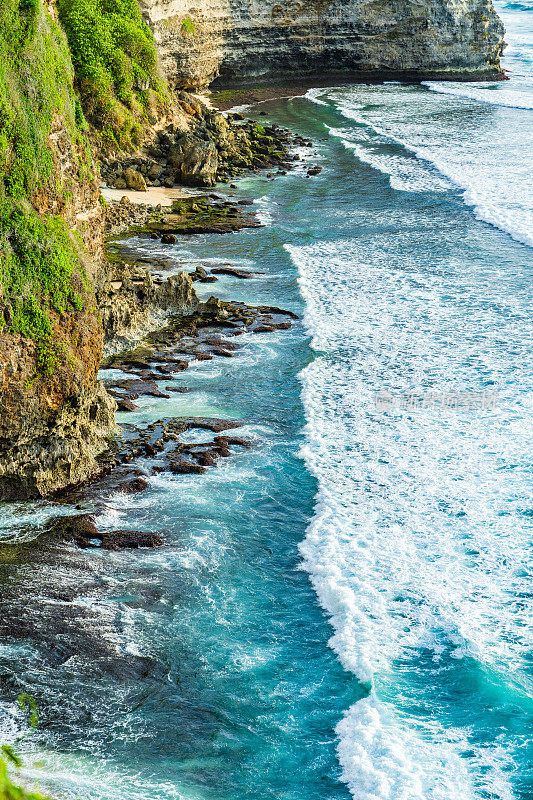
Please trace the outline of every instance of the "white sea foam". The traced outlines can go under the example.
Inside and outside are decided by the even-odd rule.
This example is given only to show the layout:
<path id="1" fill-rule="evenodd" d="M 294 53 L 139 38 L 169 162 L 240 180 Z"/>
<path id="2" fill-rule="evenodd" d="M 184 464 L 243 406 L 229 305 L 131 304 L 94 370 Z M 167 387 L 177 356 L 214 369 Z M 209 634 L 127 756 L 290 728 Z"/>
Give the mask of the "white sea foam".
<path id="1" fill-rule="evenodd" d="M 479 797 L 463 759 L 458 754 L 459 747 L 469 748 L 463 731 L 446 730 L 435 727 L 432 741 L 414 733 L 396 719 L 390 709 L 373 694 L 354 705 L 337 726 L 336 731 L 340 739 L 338 753 L 343 772 L 342 776 L 355 799 L 360 800 L 473 800 Z M 497 752 L 479 754 L 479 765 L 489 776 L 486 787 L 492 797 L 513 800 L 513 793 L 503 769 L 508 760 L 505 755 Z"/>
<path id="2" fill-rule="evenodd" d="M 326 90 L 321 88 L 314 88 L 307 91 L 304 97 L 317 105 L 328 106 L 328 103 L 319 98 L 323 95 L 326 94 Z"/>
<path id="3" fill-rule="evenodd" d="M 226 114 L 233 113 L 243 113 L 249 110 L 252 106 L 252 104 L 242 104 L 240 105 L 236 105 L 230 108 Z"/>
<path id="4" fill-rule="evenodd" d="M 496 124 L 487 107 L 464 98 L 440 96 L 419 87 L 373 87 L 371 96 L 369 87 L 358 87 L 329 94 L 340 112 L 348 119 L 373 131 L 377 138 L 368 145 L 359 145 L 358 156 L 362 157 L 367 146 L 370 152 L 364 157 L 381 171 L 388 170 L 392 181 L 402 180 L 397 167 L 403 162 L 392 159 L 386 164 L 383 159 L 375 160 L 374 145 L 386 143 L 399 145 L 397 156 L 400 160 L 402 150 L 411 153 L 464 191 L 464 201 L 472 206 L 478 218 L 508 233 L 519 242 L 533 246 L 533 187 L 530 177 L 530 164 L 533 157 L 529 112 L 520 120 L 504 120 Z M 361 108 L 362 99 L 371 100 L 373 105 Z M 513 126 L 512 141 L 509 134 L 509 124 Z M 354 135 L 359 139 L 359 129 Z"/>
<path id="5" fill-rule="evenodd" d="M 300 549 L 321 603 L 330 616 L 335 631 L 330 643 L 345 667 L 373 688 L 369 699 L 356 703 L 338 727 L 340 757 L 345 779 L 357 800 L 479 798 L 486 792 L 500 800 L 514 797 L 505 771 L 511 756 L 503 749 L 471 743 L 466 726 L 454 732 L 410 718 L 395 665 L 416 670 L 424 652 L 437 672 L 444 661 L 470 659 L 497 673 L 512 692 L 529 693 L 533 690 L 528 673 L 528 606 L 515 598 L 527 595 L 528 536 L 521 532 L 521 509 L 528 508 L 527 468 L 517 433 L 524 425 L 532 401 L 516 383 L 500 396 L 501 408 L 493 413 L 427 409 L 380 413 L 375 406 L 375 391 L 389 385 L 398 391 L 416 383 L 449 386 L 451 374 L 463 386 L 473 379 L 470 363 L 478 359 L 481 371 L 511 375 L 527 354 L 528 316 L 512 306 L 519 318 L 512 321 L 504 290 L 489 297 L 483 274 L 464 280 L 457 306 L 448 299 L 455 296 L 456 273 L 413 269 L 402 252 L 387 252 L 381 239 L 374 245 L 343 241 L 287 248 L 299 269 L 301 290 L 307 305 L 306 321 L 319 355 L 301 375 L 307 422 L 303 457 L 320 484 L 315 515 Z M 481 346 L 476 334 L 487 324 L 496 326 L 499 342 Z M 461 752 L 472 750 L 467 771 Z M 465 320 L 463 301 L 470 310 Z"/>
<path id="6" fill-rule="evenodd" d="M 379 151 L 379 146 L 364 145 L 342 138 L 342 143 L 346 149 L 352 150 L 359 160 L 369 165 L 383 174 L 388 176 L 391 187 L 396 190 L 410 192 L 447 191 L 453 188 L 451 183 L 434 171 L 413 157 Z M 331 128 L 330 133 L 335 134 Z"/>
<path id="7" fill-rule="evenodd" d="M 24 726 L 23 716 L 21 710 L 13 703 L 0 703 L 0 745 L 5 744 L 9 744 L 15 741 L 21 733 Z M 3 655 L 2 651 L 9 649 L 4 645 L 0 645 L 0 654 Z"/>
<path id="8" fill-rule="evenodd" d="M 263 226 L 270 226 L 273 221 L 273 215 L 274 207 L 276 204 L 267 194 L 255 200 L 257 206 L 259 207 L 256 213 L 257 218 Z"/>
<path id="9" fill-rule="evenodd" d="M 519 242 L 533 246 L 533 185 L 530 166 L 533 161 L 533 143 L 531 135 L 531 111 L 533 107 L 533 42 L 532 5 L 527 2 L 514 3 L 501 1 L 494 4 L 505 21 L 509 44 L 502 64 L 510 72 L 509 82 L 483 83 L 426 82 L 424 88 L 403 86 L 390 82 L 381 87 L 360 85 L 342 89 L 311 89 L 305 96 L 311 103 L 336 108 L 357 126 L 342 136 L 343 141 L 361 160 L 390 177 L 391 187 L 403 191 L 424 191 L 432 173 L 435 181 L 432 190 L 443 191 L 449 182 L 463 191 L 464 201 L 472 207 L 477 218 L 506 232 Z M 408 168 L 405 150 L 421 161 L 419 170 Z M 396 143 L 400 149 L 393 156 L 382 147 L 386 144 Z M 362 141 L 362 126 L 375 133 Z M 335 129 L 330 129 L 332 135 L 340 135 Z M 441 180 L 435 174 L 435 169 L 441 173 Z M 512 118 L 507 113 L 519 115 Z"/>
<path id="10" fill-rule="evenodd" d="M 503 16 L 506 28 L 506 39 L 508 44 L 504 51 L 503 65 L 510 79 L 506 81 L 473 83 L 441 82 L 428 81 L 424 84 L 432 91 L 495 106 L 525 110 L 533 110 L 533 13 L 533 5 L 529 2 L 515 3 L 496 0 L 495 5 L 497 11 Z"/>
<path id="11" fill-rule="evenodd" d="M 433 92 L 467 99 L 492 105 L 525 110 L 533 110 L 533 93 L 530 98 L 521 91 L 506 88 L 506 84 L 470 84 L 447 82 L 428 82 L 422 83 Z"/>
<path id="12" fill-rule="evenodd" d="M 65 506 L 55 505 L 45 501 L 38 501 L 34 503 L 0 503 L 0 542 L 11 543 L 30 541 L 38 537 L 47 521 L 53 517 L 77 512 Z"/>

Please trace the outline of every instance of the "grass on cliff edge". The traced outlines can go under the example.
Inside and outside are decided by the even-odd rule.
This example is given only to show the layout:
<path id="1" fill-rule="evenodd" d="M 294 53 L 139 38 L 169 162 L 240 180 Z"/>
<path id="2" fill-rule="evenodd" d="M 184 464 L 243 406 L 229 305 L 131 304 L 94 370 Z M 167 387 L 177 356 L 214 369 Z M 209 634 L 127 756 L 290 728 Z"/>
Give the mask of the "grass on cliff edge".
<path id="1" fill-rule="evenodd" d="M 48 800 L 40 794 L 32 792 L 29 792 L 15 785 L 8 774 L 6 764 L 4 760 L 0 759 L 0 800 Z"/>
<path id="2" fill-rule="evenodd" d="M 157 75 L 157 59 L 152 35 L 142 18 L 137 0 L 56 0 L 63 31 L 47 12 L 43 0 L 0 0 L 0 326 L 35 341 L 40 371 L 52 375 L 61 355 L 61 343 L 54 341 L 53 326 L 58 314 L 83 308 L 86 284 L 81 260 L 82 242 L 69 232 L 63 213 L 80 187 L 90 188 L 98 172 L 89 144 L 87 124 L 82 105 L 104 149 L 133 149 L 152 115 L 170 102 Z M 55 163 L 50 144 L 51 135 L 63 137 L 74 165 L 65 176 L 59 163 Z"/>
<path id="3" fill-rule="evenodd" d="M 60 213 L 76 189 L 75 184 L 88 183 L 95 168 L 85 137 L 76 125 L 77 101 L 73 86 L 73 71 L 65 36 L 42 7 L 40 0 L 2 0 L 0 7 L 0 327 L 35 340 L 39 365 L 45 373 L 51 374 L 57 362 L 58 348 L 52 334 L 54 315 L 70 310 L 81 310 L 85 283 L 80 257 L 80 244 L 70 232 Z M 77 165 L 73 175 L 64 176 L 53 158 L 49 142 L 55 119 L 70 140 Z M 55 202 L 55 215 L 38 216 L 34 206 L 47 208 L 52 198 Z"/>
<path id="4" fill-rule="evenodd" d="M 86 117 L 99 133 L 104 149 L 131 150 L 140 143 L 144 125 L 154 123 L 158 115 L 169 102 L 164 85 L 158 76 L 156 51 L 152 33 L 142 18 L 138 0 L 56 0 L 59 18 L 66 32 L 76 77 L 76 85 Z"/>

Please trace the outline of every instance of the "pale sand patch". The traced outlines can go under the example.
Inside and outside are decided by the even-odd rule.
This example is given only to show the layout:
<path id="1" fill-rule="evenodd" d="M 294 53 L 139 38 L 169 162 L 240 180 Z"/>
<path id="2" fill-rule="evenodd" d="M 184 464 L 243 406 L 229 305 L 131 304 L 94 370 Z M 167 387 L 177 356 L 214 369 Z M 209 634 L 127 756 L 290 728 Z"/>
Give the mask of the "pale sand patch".
<path id="1" fill-rule="evenodd" d="M 101 195 L 108 201 L 120 201 L 122 197 L 126 196 L 132 203 L 140 204 L 170 206 L 173 200 L 196 195 L 202 193 L 193 189 L 186 189 L 182 187 L 177 187 L 170 189 L 162 187 L 150 187 L 144 192 L 122 189 L 101 188 Z"/>
<path id="2" fill-rule="evenodd" d="M 208 109 L 213 110 L 214 108 L 210 97 L 206 94 L 202 94 L 198 93 L 199 94 L 193 94 L 192 96 L 207 106 Z"/>

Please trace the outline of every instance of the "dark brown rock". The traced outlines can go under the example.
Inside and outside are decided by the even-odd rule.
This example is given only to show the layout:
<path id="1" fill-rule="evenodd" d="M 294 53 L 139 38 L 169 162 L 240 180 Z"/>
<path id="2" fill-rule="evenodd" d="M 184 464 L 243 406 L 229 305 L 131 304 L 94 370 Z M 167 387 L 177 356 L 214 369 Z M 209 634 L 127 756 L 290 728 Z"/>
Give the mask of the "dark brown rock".
<path id="1" fill-rule="evenodd" d="M 116 399 L 118 411 L 129 412 L 133 412 L 139 408 L 130 400 L 118 397 Z"/>
<path id="2" fill-rule="evenodd" d="M 237 345 L 225 340 L 213 337 L 209 337 L 205 339 L 204 338 L 203 343 L 213 346 L 218 346 L 224 348 L 222 349 L 233 351 L 237 349 Z"/>
<path id="3" fill-rule="evenodd" d="M 94 519 L 90 514 L 83 514 L 74 516 L 67 516 L 59 518 L 54 518 L 47 523 L 46 528 L 54 534 L 69 539 L 73 539 L 78 543 L 87 543 L 83 546 L 88 546 L 89 539 L 99 539 L 100 535 L 96 527 Z"/>
<path id="4" fill-rule="evenodd" d="M 215 436 L 214 441 L 219 445 L 231 445 L 240 446 L 244 448 L 249 449 L 253 447 L 253 442 L 249 440 L 240 437 L 226 436 Z"/>
<path id="5" fill-rule="evenodd" d="M 221 357 L 230 358 L 234 357 L 234 353 L 228 350 L 223 349 L 219 347 L 216 347 L 212 348 L 212 353 Z"/>
<path id="6" fill-rule="evenodd" d="M 213 267 L 211 271 L 215 275 L 226 275 L 243 279 L 248 279 L 253 277 L 253 273 L 248 272 L 248 271 L 232 267 Z"/>
<path id="7" fill-rule="evenodd" d="M 150 548 L 163 546 L 163 542 L 160 536 L 156 534 L 133 530 L 121 530 L 123 529 L 101 534 L 101 548 L 107 550 L 135 549 L 143 547 Z"/>
<path id="8" fill-rule="evenodd" d="M 160 391 L 154 380 L 128 379 L 124 379 L 122 380 L 114 380 L 104 381 L 105 385 L 114 388 L 118 388 L 128 392 L 130 391 L 137 394 L 137 396 L 144 395 L 162 398 L 169 398 L 169 396 Z"/>
<path id="9" fill-rule="evenodd" d="M 206 472 L 206 468 L 198 464 L 194 464 L 183 459 L 179 459 L 171 462 L 168 468 L 173 474 L 202 474 Z"/>
<path id="10" fill-rule="evenodd" d="M 148 481 L 143 478 L 138 477 L 130 481 L 124 483 L 118 484 L 121 491 L 127 494 L 132 494 L 140 492 L 145 490 L 149 486 Z M 154 448 L 154 454 L 156 452 Z"/>
<path id="11" fill-rule="evenodd" d="M 207 451 L 203 451 L 195 455 L 197 461 L 201 466 L 206 467 L 214 466 L 216 463 L 216 456 L 211 452 Z"/>
<path id="12" fill-rule="evenodd" d="M 293 312 L 289 310 L 285 310 L 275 306 L 260 306 L 258 309 L 260 312 L 265 313 L 275 314 L 283 316 L 288 316 L 293 319 L 297 320 L 299 319 L 298 315 Z"/>

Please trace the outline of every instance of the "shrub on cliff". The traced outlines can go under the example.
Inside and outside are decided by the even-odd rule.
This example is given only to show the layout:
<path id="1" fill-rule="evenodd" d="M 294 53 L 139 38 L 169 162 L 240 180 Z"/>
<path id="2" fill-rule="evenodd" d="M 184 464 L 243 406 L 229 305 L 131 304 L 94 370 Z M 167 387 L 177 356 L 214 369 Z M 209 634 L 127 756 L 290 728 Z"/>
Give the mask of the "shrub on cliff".
<path id="1" fill-rule="evenodd" d="M 34 792 L 29 792 L 14 784 L 8 772 L 7 766 L 7 762 L 19 769 L 22 765 L 22 761 L 11 746 L 3 743 L 0 748 L 0 800 L 47 800 L 42 795 Z M 23 693 L 18 696 L 18 703 L 19 707 L 29 714 L 28 721 L 28 731 L 34 730 L 38 724 L 38 713 L 37 704 L 34 698 L 30 694 Z M 24 733 L 17 740 L 19 743 L 28 733 Z"/>
<path id="2" fill-rule="evenodd" d="M 60 314 L 81 309 L 85 279 L 80 257 L 81 244 L 70 232 L 62 213 L 78 185 L 90 186 L 96 171 L 85 137 L 76 125 L 76 98 L 73 86 L 73 72 L 65 37 L 37 0 L 2 0 L 0 7 L 0 328 L 28 337 L 36 343 L 38 361 L 47 373 L 53 370 L 59 350 L 52 334 L 54 320 Z M 72 160 L 73 165 L 69 171 L 53 157 L 50 141 L 53 137 L 63 136 L 63 154 Z"/>
<path id="3" fill-rule="evenodd" d="M 8 774 L 6 765 L 4 761 L 0 758 L 0 800 L 47 800 L 42 795 L 32 792 L 28 792 L 14 784 Z"/>
<path id="4" fill-rule="evenodd" d="M 157 74 L 157 58 L 152 33 L 141 17 L 138 0 L 58 0 L 57 4 L 60 20 L 66 32 L 76 74 L 76 83 L 86 116 L 102 135 L 104 146 L 127 150 L 138 144 L 142 134 L 143 123 L 150 122 L 150 110 L 167 101 L 162 83 Z"/>

